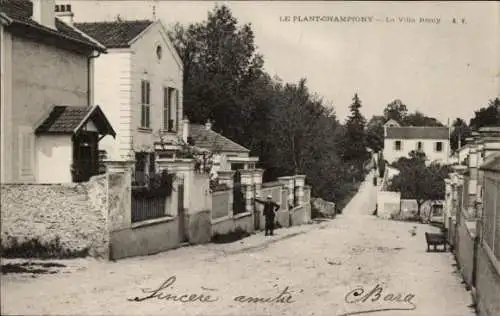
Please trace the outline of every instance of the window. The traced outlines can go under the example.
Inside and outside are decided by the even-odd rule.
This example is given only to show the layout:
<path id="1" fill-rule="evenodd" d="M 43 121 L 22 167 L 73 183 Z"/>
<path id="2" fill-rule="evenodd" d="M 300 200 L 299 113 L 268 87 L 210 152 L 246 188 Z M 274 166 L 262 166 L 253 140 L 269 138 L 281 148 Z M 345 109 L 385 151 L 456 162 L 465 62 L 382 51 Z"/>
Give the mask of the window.
<path id="1" fill-rule="evenodd" d="M 169 90 L 168 94 L 169 98 L 168 97 L 169 103 L 169 114 L 168 119 L 169 129 L 167 130 L 172 131 L 172 132 L 176 130 L 175 127 L 175 116 L 177 107 L 176 102 L 176 91 L 178 91 L 174 88 L 168 88 Z"/>
<path id="2" fill-rule="evenodd" d="M 394 142 L 394 148 L 396 151 L 400 151 L 401 149 L 401 142 L 402 141 L 398 140 Z"/>
<path id="3" fill-rule="evenodd" d="M 417 144 L 417 149 L 418 151 L 422 151 L 423 149 L 423 144 L 420 140 Z"/>
<path id="4" fill-rule="evenodd" d="M 177 115 L 177 111 L 179 110 L 179 92 L 176 88 L 175 93 L 175 112 Z M 176 128 L 174 129 L 178 130 L 179 128 L 179 120 L 176 119 L 175 122 L 176 120 Z"/>
<path id="5" fill-rule="evenodd" d="M 150 105 L 151 107 L 150 100 L 150 85 L 149 81 L 143 80 L 141 82 L 141 127 L 144 128 L 150 128 Z"/>
<path id="6" fill-rule="evenodd" d="M 158 60 L 161 60 L 162 56 L 162 48 L 159 44 L 156 48 L 156 55 Z"/>
<path id="7" fill-rule="evenodd" d="M 441 142 L 436 142 L 436 151 L 438 152 L 442 152 L 443 148 L 443 143 Z"/>
<path id="8" fill-rule="evenodd" d="M 169 126 L 170 115 L 170 98 L 169 91 L 170 93 L 170 88 L 166 87 L 163 90 L 163 129 L 168 132 L 170 125 Z"/>

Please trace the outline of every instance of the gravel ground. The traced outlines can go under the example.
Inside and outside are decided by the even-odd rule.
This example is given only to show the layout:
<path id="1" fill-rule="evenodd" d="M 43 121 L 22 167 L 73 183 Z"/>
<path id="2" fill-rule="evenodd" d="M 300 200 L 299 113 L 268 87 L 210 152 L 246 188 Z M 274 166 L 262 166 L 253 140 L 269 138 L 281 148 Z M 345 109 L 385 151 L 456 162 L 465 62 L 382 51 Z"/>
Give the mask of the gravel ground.
<path id="1" fill-rule="evenodd" d="M 230 244 L 213 244 L 183 248 L 151 256 L 127 259 L 116 262 L 105 262 L 88 259 L 50 261 L 68 265 L 54 274 L 13 274 L 1 275 L 1 314 L 116 315 L 153 315 L 324 315 L 341 316 L 361 314 L 374 315 L 469 316 L 475 313 L 467 306 L 473 302 L 455 270 L 453 256 L 448 252 L 427 253 L 423 232 L 437 230 L 427 225 L 382 220 L 370 215 L 374 209 L 376 192 L 369 175 L 358 193 L 340 215 L 332 221 L 277 230 L 277 236 L 267 237 L 261 233 Z M 392 309 L 378 312 L 366 312 L 381 309 Z M 3 264 L 14 260 L 1 260 Z"/>

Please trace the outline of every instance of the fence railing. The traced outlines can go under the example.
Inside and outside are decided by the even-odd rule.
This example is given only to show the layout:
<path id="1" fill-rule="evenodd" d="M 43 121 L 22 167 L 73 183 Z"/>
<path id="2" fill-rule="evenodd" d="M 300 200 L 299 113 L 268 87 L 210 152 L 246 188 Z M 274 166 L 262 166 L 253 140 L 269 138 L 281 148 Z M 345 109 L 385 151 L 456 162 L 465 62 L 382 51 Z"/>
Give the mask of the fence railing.
<path id="1" fill-rule="evenodd" d="M 142 197 L 132 196 L 131 202 L 131 209 L 132 213 L 131 216 L 132 222 L 138 222 L 146 220 L 164 217 L 166 216 L 166 201 L 165 197 L 158 197 L 148 198 Z"/>

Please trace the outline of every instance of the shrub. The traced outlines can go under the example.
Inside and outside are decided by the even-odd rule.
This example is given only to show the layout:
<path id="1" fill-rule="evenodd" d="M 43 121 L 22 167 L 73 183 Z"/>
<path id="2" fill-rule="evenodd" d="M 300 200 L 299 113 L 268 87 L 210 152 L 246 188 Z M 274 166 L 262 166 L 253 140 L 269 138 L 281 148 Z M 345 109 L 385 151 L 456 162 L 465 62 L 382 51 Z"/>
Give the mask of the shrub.
<path id="1" fill-rule="evenodd" d="M 142 198 L 149 199 L 159 197 L 166 197 L 170 196 L 173 190 L 173 183 L 175 178 L 175 174 L 171 173 L 164 169 L 162 172 L 154 174 L 150 177 L 149 181 L 149 185 L 142 187 L 134 187 L 132 190 L 132 196 L 136 198 Z"/>
<path id="2" fill-rule="evenodd" d="M 89 247 L 78 250 L 73 250 L 65 249 L 60 243 L 60 238 L 56 237 L 55 239 L 47 243 L 44 243 L 35 238 L 19 243 L 16 238 L 11 238 L 11 245 L 5 248 L 3 247 L 0 248 L 0 255 L 5 258 L 36 258 L 45 259 L 52 258 L 63 259 L 70 258 L 85 257 L 89 255 Z"/>

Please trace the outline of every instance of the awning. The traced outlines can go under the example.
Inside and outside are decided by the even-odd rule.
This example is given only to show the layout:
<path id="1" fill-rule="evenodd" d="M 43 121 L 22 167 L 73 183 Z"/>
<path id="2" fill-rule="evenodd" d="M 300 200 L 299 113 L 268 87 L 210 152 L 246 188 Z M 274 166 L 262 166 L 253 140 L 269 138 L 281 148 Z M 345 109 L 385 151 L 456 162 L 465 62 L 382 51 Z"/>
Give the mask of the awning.
<path id="1" fill-rule="evenodd" d="M 52 107 L 49 113 L 42 122 L 35 130 L 35 134 L 77 134 L 86 129 L 89 122 L 92 122 L 100 135 L 111 135 L 115 139 L 116 134 L 103 112 L 98 105 L 92 107 L 88 106 L 65 106 L 57 105 Z"/>

